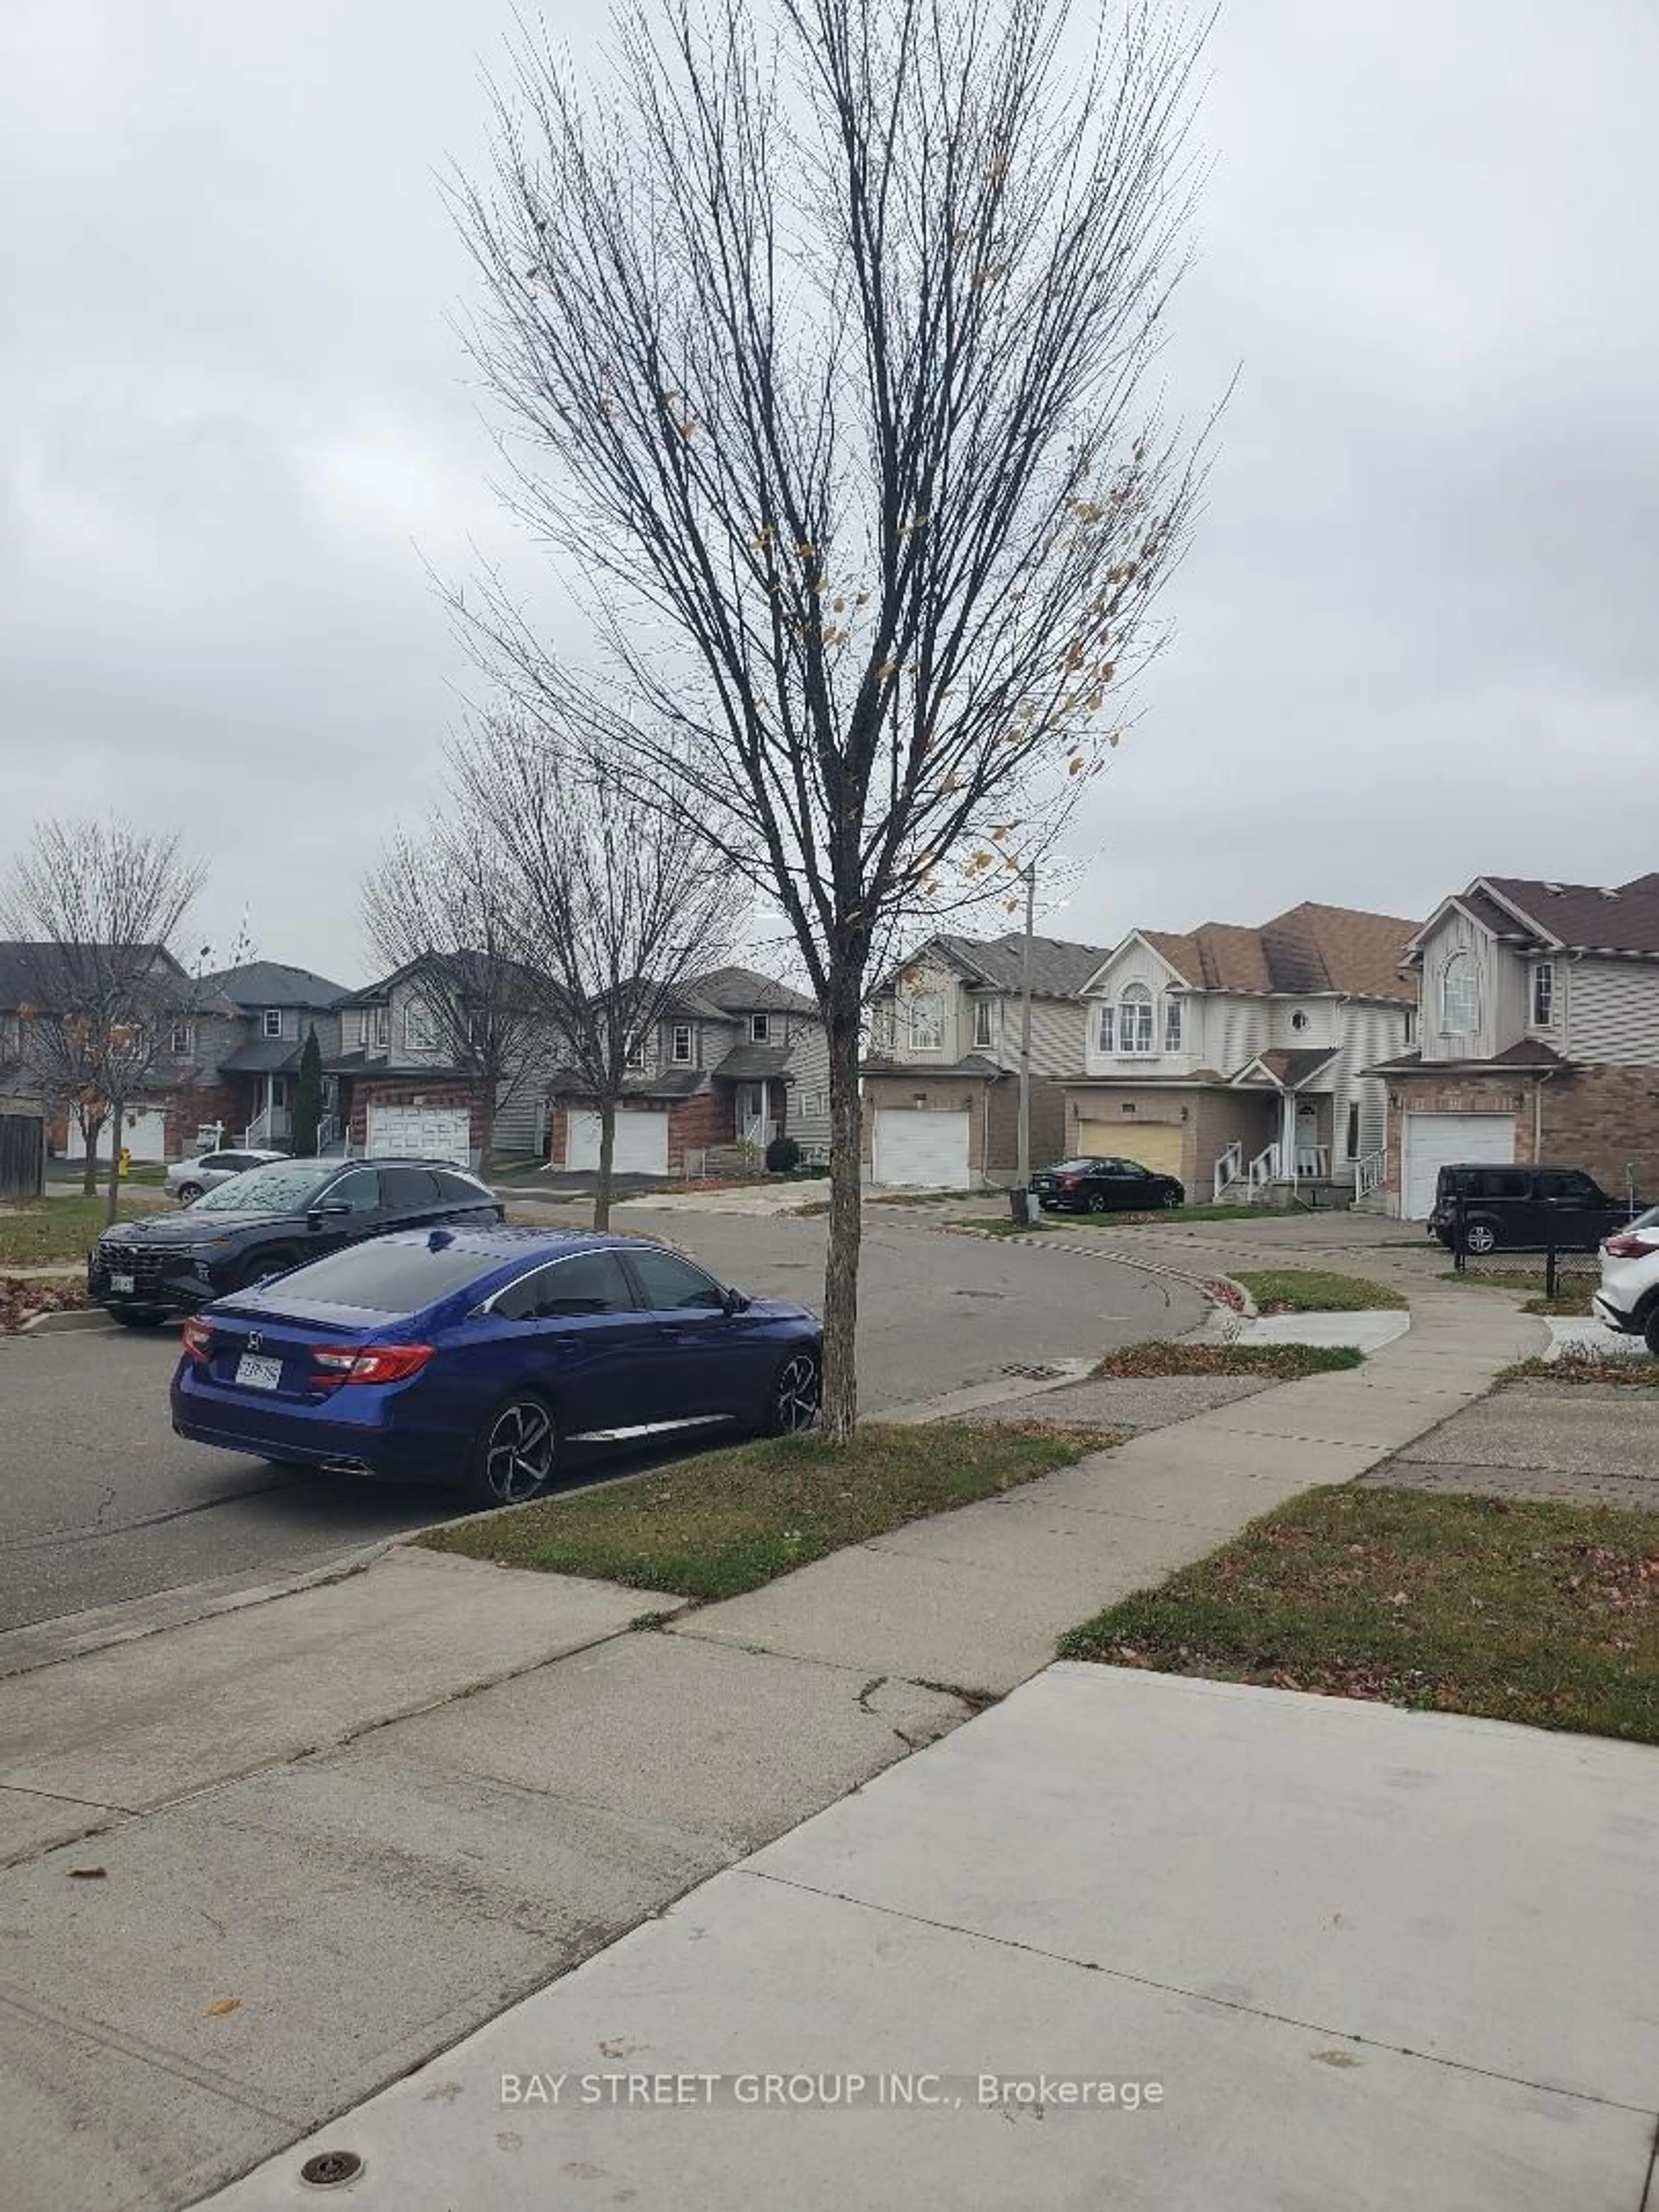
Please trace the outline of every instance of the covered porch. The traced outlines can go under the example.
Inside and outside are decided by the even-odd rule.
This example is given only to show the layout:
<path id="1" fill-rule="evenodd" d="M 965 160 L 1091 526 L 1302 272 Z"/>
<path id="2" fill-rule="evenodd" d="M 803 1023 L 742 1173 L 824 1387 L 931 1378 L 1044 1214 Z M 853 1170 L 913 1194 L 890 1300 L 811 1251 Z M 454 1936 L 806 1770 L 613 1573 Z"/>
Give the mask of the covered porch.
<path id="1" fill-rule="evenodd" d="M 1266 1111 L 1266 1139 L 1254 1153 L 1247 1153 L 1243 1140 L 1236 1140 L 1216 1161 L 1213 1193 L 1218 1200 L 1229 1194 L 1265 1202 L 1304 1198 L 1315 1202 L 1347 1189 L 1333 1174 L 1334 1073 L 1338 1054 L 1334 1049 L 1302 1052 L 1273 1050 L 1258 1055 L 1231 1079 L 1231 1088 L 1259 1094 Z"/>

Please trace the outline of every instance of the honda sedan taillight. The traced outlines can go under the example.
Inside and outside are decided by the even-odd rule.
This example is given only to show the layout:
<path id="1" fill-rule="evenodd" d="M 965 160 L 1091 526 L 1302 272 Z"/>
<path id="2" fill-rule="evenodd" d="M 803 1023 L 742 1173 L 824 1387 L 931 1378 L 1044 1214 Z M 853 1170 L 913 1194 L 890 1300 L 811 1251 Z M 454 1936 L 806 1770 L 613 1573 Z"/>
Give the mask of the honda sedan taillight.
<path id="1" fill-rule="evenodd" d="M 319 1379 L 331 1387 L 349 1383 L 386 1384 L 404 1380 L 419 1372 L 433 1357 L 434 1346 L 425 1345 L 396 1345 L 354 1347 L 312 1346 L 309 1352 L 314 1366 L 321 1371 Z"/>
<path id="2" fill-rule="evenodd" d="M 202 1320 L 192 1317 L 185 1321 L 181 1332 L 182 1348 L 187 1356 L 198 1364 L 205 1364 L 210 1358 L 212 1342 L 212 1331 L 210 1326 Z"/>

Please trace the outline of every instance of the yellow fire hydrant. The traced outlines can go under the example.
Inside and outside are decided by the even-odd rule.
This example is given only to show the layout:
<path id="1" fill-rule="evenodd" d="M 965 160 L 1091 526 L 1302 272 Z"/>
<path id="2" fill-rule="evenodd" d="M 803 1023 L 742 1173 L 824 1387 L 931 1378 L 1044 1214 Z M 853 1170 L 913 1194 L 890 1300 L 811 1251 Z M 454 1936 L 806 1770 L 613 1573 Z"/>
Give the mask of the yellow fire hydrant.
<path id="1" fill-rule="evenodd" d="M 130 1149 L 124 1146 L 119 1152 L 118 1164 L 118 1179 L 125 1180 L 129 1176 L 131 1164 L 131 1155 Z"/>

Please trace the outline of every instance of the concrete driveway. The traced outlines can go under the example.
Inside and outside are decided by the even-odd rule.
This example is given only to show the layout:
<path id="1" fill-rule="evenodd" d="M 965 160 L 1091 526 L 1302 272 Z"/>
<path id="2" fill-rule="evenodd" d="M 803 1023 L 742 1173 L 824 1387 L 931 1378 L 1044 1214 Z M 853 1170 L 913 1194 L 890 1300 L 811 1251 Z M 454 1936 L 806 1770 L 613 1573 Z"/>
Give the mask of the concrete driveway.
<path id="1" fill-rule="evenodd" d="M 0 1631 L 217 1577 L 265 1577 L 321 1565 L 364 1544 L 464 1510 L 455 1493 L 314 1478 L 179 1442 L 171 1432 L 166 1389 L 178 1352 L 173 1335 L 118 1332 L 0 1340 Z M 1183 1333 L 1201 1322 L 1206 1304 L 1188 1284 L 1096 1258 L 932 1234 L 914 1224 L 872 1223 L 865 1244 L 860 1352 L 865 1407 L 871 1412 L 975 1384 L 1022 1388 L 1022 1373 L 1055 1359 L 1093 1358 L 1106 1346 Z M 629 1225 L 691 1249 L 722 1279 L 816 1306 L 820 1300 L 825 1231 L 822 1220 L 629 1213 Z M 607 1462 L 617 1473 L 645 1462 Z"/>
<path id="2" fill-rule="evenodd" d="M 1064 1665 L 727 1872 L 414 2074 L 210 2201 L 223 2212 L 298 2212 L 314 2197 L 299 2167 L 315 2151 L 350 2150 L 365 2166 L 348 2193 L 362 2212 L 521 2212 L 529 2204 L 628 2203 L 641 2212 L 717 2212 L 787 2200 L 795 2212 L 878 2208 L 1135 2207 L 1137 2212 L 1637 2212 L 1645 2201 L 1659 2096 L 1659 2023 L 1651 1989 L 1659 1918 L 1650 1857 L 1659 1831 L 1659 1759 L 1649 1748 L 1232 1685 Z M 769 2105 L 743 2083 L 799 2084 Z M 531 2076 L 561 2087 L 526 2100 Z"/>
<path id="3" fill-rule="evenodd" d="M 1542 1380 L 1509 1384 L 1442 1424 L 1393 1460 L 1361 1478 L 1370 1486 L 1400 1486 L 1522 1499 L 1552 1499 L 1659 1510 L 1659 1391 L 1615 1383 L 1559 1384 Z"/>

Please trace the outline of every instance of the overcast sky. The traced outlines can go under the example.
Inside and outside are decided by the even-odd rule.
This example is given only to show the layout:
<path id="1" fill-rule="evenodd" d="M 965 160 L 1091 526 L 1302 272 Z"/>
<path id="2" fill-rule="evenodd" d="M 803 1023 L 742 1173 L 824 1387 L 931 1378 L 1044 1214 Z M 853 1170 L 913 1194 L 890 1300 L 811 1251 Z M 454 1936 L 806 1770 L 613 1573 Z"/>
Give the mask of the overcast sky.
<path id="1" fill-rule="evenodd" d="M 1214 155 L 1194 275 L 1177 302 L 1166 372 L 1173 400 L 1195 414 L 1239 371 L 1194 551 L 1164 604 L 1176 630 L 1144 687 L 1144 717 L 1070 840 L 1088 866 L 1052 933 L 1109 943 L 1130 927 L 1256 921 L 1306 897 L 1419 915 L 1477 872 L 1617 882 L 1659 864 L 1659 11 L 1650 0 L 1401 0 L 1364 9 L 1319 0 L 1231 0 L 1212 44 L 1201 133 Z M 228 951 L 245 908 L 259 952 L 360 981 L 357 881 L 387 829 L 431 803 L 445 737 L 475 684 L 428 573 L 460 579 L 480 554 L 538 575 L 489 494 L 490 444 L 450 319 L 475 296 L 437 182 L 451 159 L 476 170 L 485 139 L 481 68 L 499 64 L 512 15 L 505 0 L 299 0 L 259 11 L 216 0 L 0 0 L 0 864 L 39 812 L 111 809 L 185 834 L 214 871 L 191 941 Z"/>

